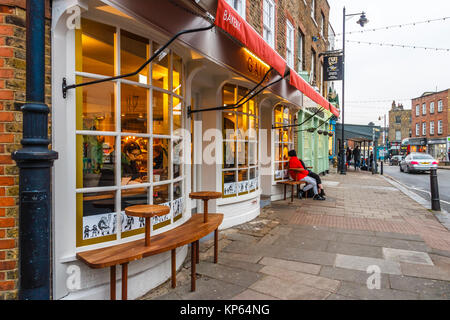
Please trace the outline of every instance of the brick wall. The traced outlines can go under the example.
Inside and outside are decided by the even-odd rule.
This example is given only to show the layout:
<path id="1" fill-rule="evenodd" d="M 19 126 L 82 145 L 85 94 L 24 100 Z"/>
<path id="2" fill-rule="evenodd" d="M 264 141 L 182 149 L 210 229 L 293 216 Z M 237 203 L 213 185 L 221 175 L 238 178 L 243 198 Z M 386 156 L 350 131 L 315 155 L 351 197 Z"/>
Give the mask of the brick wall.
<path id="1" fill-rule="evenodd" d="M 26 12 L 24 8 L 24 1 L 0 1 L 0 299 L 17 299 L 18 261 L 18 179 L 19 170 L 10 156 L 13 151 L 21 148 L 20 141 L 22 137 L 22 113 L 19 108 L 25 103 L 26 81 Z M 50 83 L 50 23 L 48 19 L 46 26 L 46 103 L 50 106 L 50 96 L 51 92 Z"/>
<path id="2" fill-rule="evenodd" d="M 450 89 L 421 97 L 412 100 L 412 114 L 411 112 L 412 119 L 411 123 L 412 137 L 442 138 L 449 136 L 449 99 Z M 438 120 L 442 120 L 443 126 L 443 133 L 438 135 Z M 430 121 L 434 121 L 435 129 L 433 135 L 430 135 Z M 438 113 L 438 101 L 442 99 L 443 105 L 443 111 Z M 422 123 L 426 121 L 426 135 L 422 135 Z M 434 113 L 430 115 L 430 102 L 434 102 Z M 422 113 L 422 104 L 426 102 L 426 113 L 424 116 Z M 420 127 L 419 135 L 416 135 L 416 123 L 419 123 Z M 416 116 L 416 105 L 419 105 L 419 116 Z"/>

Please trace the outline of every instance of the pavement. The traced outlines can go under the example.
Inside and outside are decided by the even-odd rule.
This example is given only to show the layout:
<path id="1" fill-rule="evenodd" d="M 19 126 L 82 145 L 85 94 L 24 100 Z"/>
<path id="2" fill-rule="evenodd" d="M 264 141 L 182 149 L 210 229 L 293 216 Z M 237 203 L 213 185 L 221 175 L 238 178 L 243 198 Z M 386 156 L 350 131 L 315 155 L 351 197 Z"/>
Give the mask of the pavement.
<path id="1" fill-rule="evenodd" d="M 213 240 L 200 241 L 200 262 L 197 266 L 197 290 L 190 293 L 190 256 L 177 273 L 177 288 L 171 289 L 169 280 L 140 298 L 160 300 L 221 300 L 225 299 L 250 300 L 357 300 L 361 299 L 378 300 L 419 300 L 427 299 L 450 300 L 450 232 L 436 218 L 435 213 L 414 201 L 389 179 L 363 171 L 342 175 L 334 173 L 326 175 L 323 179 L 327 201 L 315 201 L 311 199 L 276 201 L 261 209 L 261 214 L 252 221 L 220 231 L 219 244 L 219 260 L 217 264 L 213 263 Z"/>

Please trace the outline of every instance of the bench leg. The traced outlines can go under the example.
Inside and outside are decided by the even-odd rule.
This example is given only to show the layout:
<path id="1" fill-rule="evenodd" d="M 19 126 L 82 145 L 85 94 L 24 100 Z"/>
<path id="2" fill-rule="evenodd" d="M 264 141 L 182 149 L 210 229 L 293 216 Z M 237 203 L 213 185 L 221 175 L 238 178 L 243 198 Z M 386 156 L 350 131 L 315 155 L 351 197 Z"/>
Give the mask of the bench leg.
<path id="1" fill-rule="evenodd" d="M 115 265 L 110 267 L 110 300 L 116 300 L 116 267 Z"/>
<path id="2" fill-rule="evenodd" d="M 196 241 L 195 241 L 191 243 L 191 291 L 195 291 L 196 289 Z"/>
<path id="3" fill-rule="evenodd" d="M 293 202 L 294 198 L 294 184 L 292 184 L 291 187 L 291 202 Z"/>
<path id="4" fill-rule="evenodd" d="M 286 190 L 287 186 L 288 185 L 284 184 L 284 200 L 286 200 Z"/>
<path id="5" fill-rule="evenodd" d="M 197 240 L 196 243 L 196 263 L 199 264 L 199 254 L 200 256 L 199 251 L 199 240 Z"/>
<path id="6" fill-rule="evenodd" d="M 127 280 L 128 262 L 122 264 L 122 300 L 127 300 Z"/>
<path id="7" fill-rule="evenodd" d="M 214 232 L 214 263 L 218 263 L 218 230 L 217 228 Z"/>
<path id="8" fill-rule="evenodd" d="M 171 261 L 172 273 L 171 277 L 172 283 L 172 288 L 175 288 L 176 286 L 176 249 L 172 249 L 171 252 Z"/>

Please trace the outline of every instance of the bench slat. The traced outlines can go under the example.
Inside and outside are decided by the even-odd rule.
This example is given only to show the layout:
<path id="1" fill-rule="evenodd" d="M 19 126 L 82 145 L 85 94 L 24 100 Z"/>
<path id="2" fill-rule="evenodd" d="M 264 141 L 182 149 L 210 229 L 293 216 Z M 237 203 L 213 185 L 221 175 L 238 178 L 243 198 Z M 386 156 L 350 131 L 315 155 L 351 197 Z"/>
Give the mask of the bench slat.
<path id="1" fill-rule="evenodd" d="M 203 214 L 194 214 L 188 221 L 174 229 L 168 231 L 151 237 L 151 241 L 150 246 L 145 246 L 145 239 L 142 239 L 109 247 L 86 251 L 77 253 L 77 258 L 85 263 L 92 268 L 103 268 L 136 260 L 153 255 L 168 251 L 200 239 L 217 229 L 222 222 L 223 218 L 223 214 L 215 213 L 209 213 L 209 218 L 206 224 L 203 220 Z"/>

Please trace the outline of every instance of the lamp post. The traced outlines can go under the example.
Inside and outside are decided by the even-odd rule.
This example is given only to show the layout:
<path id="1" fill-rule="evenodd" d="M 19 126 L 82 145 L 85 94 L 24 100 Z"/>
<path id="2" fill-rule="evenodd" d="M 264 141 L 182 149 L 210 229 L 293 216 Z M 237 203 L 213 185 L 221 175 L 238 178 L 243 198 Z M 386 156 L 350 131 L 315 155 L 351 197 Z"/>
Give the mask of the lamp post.
<path id="1" fill-rule="evenodd" d="M 345 18 L 351 16 L 360 15 L 360 19 L 356 23 L 360 24 L 362 28 L 369 21 L 366 17 L 364 12 L 352 14 L 346 14 L 346 10 L 344 6 L 343 11 L 343 38 L 342 61 L 342 68 L 343 72 L 342 83 L 342 131 L 341 140 L 340 153 L 341 167 L 340 174 L 346 174 L 345 162 L 346 162 L 345 156 L 344 145 L 344 134 L 345 126 L 344 117 L 345 95 L 345 22 Z"/>

